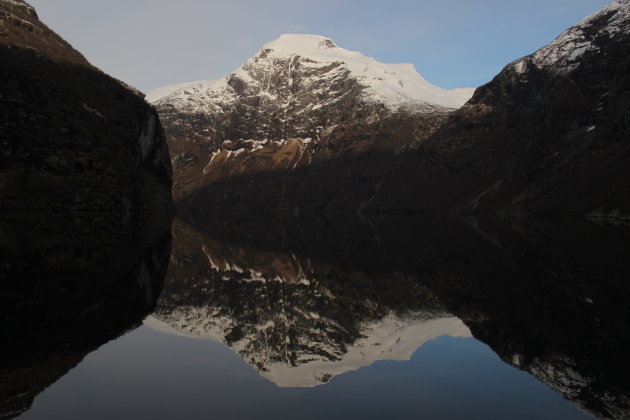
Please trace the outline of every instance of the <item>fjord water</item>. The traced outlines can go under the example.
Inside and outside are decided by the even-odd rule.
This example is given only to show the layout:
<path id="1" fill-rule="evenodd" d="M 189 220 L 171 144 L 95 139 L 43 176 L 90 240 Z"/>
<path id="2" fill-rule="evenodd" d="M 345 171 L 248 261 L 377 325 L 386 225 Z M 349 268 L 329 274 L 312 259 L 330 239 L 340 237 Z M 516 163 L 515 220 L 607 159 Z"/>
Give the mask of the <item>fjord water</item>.
<path id="1" fill-rule="evenodd" d="M 576 219 L 497 219 L 408 217 L 327 219 L 300 217 L 247 217 L 227 219 L 198 215 L 173 222 L 172 243 L 162 235 L 95 231 L 79 223 L 30 223 L 5 222 L 2 237 L 3 358 L 0 373 L 0 418 L 48 419 L 173 418 L 269 419 L 372 418 L 623 418 L 629 414 L 630 376 L 624 358 L 630 349 L 629 292 L 630 264 L 624 257 L 630 244 L 629 226 Z"/>

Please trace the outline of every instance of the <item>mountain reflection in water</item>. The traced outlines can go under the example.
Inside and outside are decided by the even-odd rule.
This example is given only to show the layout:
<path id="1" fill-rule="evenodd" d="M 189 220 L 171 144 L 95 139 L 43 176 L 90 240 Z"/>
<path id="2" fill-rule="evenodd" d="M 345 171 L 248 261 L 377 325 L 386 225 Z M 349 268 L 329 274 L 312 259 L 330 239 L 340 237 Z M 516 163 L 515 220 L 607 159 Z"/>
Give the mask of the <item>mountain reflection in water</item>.
<path id="1" fill-rule="evenodd" d="M 389 272 L 369 272 L 332 250 L 328 261 L 311 259 L 308 247 L 300 253 L 286 241 L 289 234 L 279 219 L 262 220 L 266 228 L 280 233 L 275 238 L 262 231 L 241 232 L 247 235 L 259 234 L 278 248 L 272 249 L 256 243 L 254 237 L 248 244 L 230 243 L 220 238 L 220 234 L 241 233 L 227 224 L 214 236 L 199 232 L 179 220 L 174 223 L 174 250 L 165 288 L 153 316 L 145 324 L 161 331 L 216 340 L 232 348 L 263 375 L 280 387 L 307 387 L 325 383 L 335 375 L 368 365 L 377 360 L 409 360 L 415 350 L 425 342 L 443 335 L 458 337 L 470 336 L 470 331 L 461 321 L 451 315 L 435 297 L 412 277 Z M 295 230 L 291 239 L 300 245 L 327 248 L 324 236 L 301 237 L 302 230 Z M 312 220 L 308 227 L 319 230 L 321 221 Z"/>
<path id="2" fill-rule="evenodd" d="M 630 350 L 629 294 L 630 264 L 626 256 L 630 245 L 630 230 L 627 225 L 600 224 L 580 219 L 545 219 L 487 220 L 419 217 L 328 220 L 300 218 L 246 218 L 231 220 L 200 217 L 174 223 L 174 249 L 165 287 L 153 316 L 163 327 L 182 334 L 210 338 L 224 343 L 278 386 L 311 386 L 328 381 L 332 376 L 380 360 L 406 360 L 422 343 L 440 335 L 473 336 L 486 343 L 506 362 L 531 373 L 563 396 L 597 416 L 623 418 L 630 415 L 630 371 L 623 361 Z"/>
<path id="3" fill-rule="evenodd" d="M 16 333 L 15 348 L 24 349 L 36 341 L 44 354 L 21 357 L 18 367 L 5 359 L 0 380 L 0 395 L 5 402 L 26 388 L 32 397 L 81 360 L 84 354 L 136 325 L 148 308 L 156 307 L 143 325 L 170 334 L 215 340 L 232 349 L 260 375 L 281 388 L 312 387 L 323 389 L 333 385 L 331 379 L 381 360 L 408 360 L 423 345 L 440 336 L 473 337 L 489 345 L 504 362 L 526 371 L 584 410 L 599 418 L 626 418 L 630 416 L 630 369 L 623 358 L 630 353 L 630 263 L 626 256 L 630 243 L 630 227 L 575 219 L 495 219 L 408 217 L 361 217 L 332 220 L 303 217 L 250 216 L 230 219 L 198 216 L 174 220 L 170 264 L 167 272 L 152 268 L 155 289 L 163 288 L 160 296 L 141 307 L 117 305 L 120 295 L 137 296 L 137 281 L 118 285 L 114 294 L 101 279 L 111 277 L 113 255 L 133 257 L 128 248 L 105 252 L 98 264 L 81 256 L 77 262 L 104 272 L 82 287 L 102 297 L 101 307 L 118 306 L 120 315 L 130 319 L 123 323 L 110 312 L 102 312 L 97 319 L 86 318 L 82 311 L 91 306 L 88 299 L 76 318 L 85 322 L 108 327 L 87 332 L 87 328 L 67 328 L 68 341 L 80 351 L 48 350 L 42 340 Z M 141 253 L 159 267 L 160 252 L 146 252 Z M 2 418 L 20 414 L 4 403 Z M 47 311 L 62 314 L 63 298 L 56 305 Z M 62 364 L 67 354 L 78 354 L 72 363 Z M 74 324 L 60 315 L 58 326 Z M 3 292 L 2 301 L 10 301 L 12 294 Z M 131 263 L 129 273 L 143 271 Z M 18 254 L 14 243 L 4 246 Z M 9 331 L 18 331 L 21 324 L 16 322 Z M 92 345 L 77 344 L 89 337 Z"/>

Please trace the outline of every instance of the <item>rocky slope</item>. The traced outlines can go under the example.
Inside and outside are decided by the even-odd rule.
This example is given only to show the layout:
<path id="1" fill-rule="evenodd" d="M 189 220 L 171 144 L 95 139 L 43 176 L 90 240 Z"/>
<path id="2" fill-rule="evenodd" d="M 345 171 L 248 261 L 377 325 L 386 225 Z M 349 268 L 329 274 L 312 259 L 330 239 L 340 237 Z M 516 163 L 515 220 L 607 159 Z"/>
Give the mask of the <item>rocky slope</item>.
<path id="1" fill-rule="evenodd" d="M 171 205 L 171 167 L 166 142 L 156 111 L 146 103 L 140 93 L 103 73 L 88 63 L 83 56 L 39 20 L 34 9 L 21 0 L 0 0 L 0 207 L 4 209 L 79 209 L 127 211 L 149 209 L 168 209 Z"/>
<path id="2" fill-rule="evenodd" d="M 284 35 L 265 46 L 239 69 L 222 79 L 212 82 L 202 82 L 162 89 L 148 97 L 155 102 L 166 129 L 175 169 L 174 196 L 185 207 L 194 201 L 196 207 L 257 208 L 272 210 L 291 210 L 301 207 L 341 207 L 348 202 L 371 196 L 378 182 L 392 167 L 381 163 L 385 157 L 415 145 L 436 129 L 454 109 L 462 105 L 472 95 L 472 89 L 443 90 L 425 81 L 410 64 L 384 64 L 358 53 L 338 47 L 330 39 L 314 35 Z M 351 186 L 357 188 L 350 199 L 341 199 L 352 191 Z M 332 169 L 328 163 L 339 161 Z"/>
<path id="3" fill-rule="evenodd" d="M 616 0 L 563 33 L 554 42 L 531 55 L 511 63 L 488 84 L 477 89 L 472 99 L 463 107 L 437 132 L 417 149 L 403 158 L 390 178 L 384 182 L 371 207 L 375 210 L 396 208 L 424 210 L 446 210 L 618 216 L 629 217 L 630 210 L 630 1 Z M 414 179 L 412 195 L 404 181 Z"/>

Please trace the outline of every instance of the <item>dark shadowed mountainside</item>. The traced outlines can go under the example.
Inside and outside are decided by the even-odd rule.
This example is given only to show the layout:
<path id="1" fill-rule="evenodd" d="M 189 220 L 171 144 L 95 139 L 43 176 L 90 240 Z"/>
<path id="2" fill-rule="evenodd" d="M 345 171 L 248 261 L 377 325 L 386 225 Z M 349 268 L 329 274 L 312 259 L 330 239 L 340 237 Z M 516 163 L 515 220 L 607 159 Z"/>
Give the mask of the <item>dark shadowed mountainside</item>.
<path id="1" fill-rule="evenodd" d="M 488 84 L 477 89 L 472 99 L 453 116 L 447 123 L 416 150 L 400 159 L 392 175 L 383 185 L 370 208 L 374 210 L 401 209 L 481 211 L 493 212 L 630 216 L 630 1 L 618 0 L 569 29 L 552 43 L 533 54 L 510 64 Z"/>
<path id="2" fill-rule="evenodd" d="M 156 112 L 136 90 L 108 76 L 89 64 L 85 58 L 39 20 L 34 9 L 21 0 L 1 0 L 0 5 L 0 209 L 52 209 L 134 211 L 171 208 L 171 166 L 165 138 Z"/>

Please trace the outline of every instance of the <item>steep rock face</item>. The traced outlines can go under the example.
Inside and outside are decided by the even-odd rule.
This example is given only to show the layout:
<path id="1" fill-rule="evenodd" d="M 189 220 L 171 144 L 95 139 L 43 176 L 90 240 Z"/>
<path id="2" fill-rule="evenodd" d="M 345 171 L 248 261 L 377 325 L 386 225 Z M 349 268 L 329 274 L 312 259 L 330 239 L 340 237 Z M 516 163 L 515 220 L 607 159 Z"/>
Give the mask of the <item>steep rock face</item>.
<path id="1" fill-rule="evenodd" d="M 21 0 L 0 0 L 0 207 L 7 209 L 49 209 L 53 208 L 111 210 L 169 209 L 171 205 L 171 167 L 166 142 L 156 111 L 144 101 L 140 93 L 103 73 L 88 63 L 83 56 L 41 22 L 33 8 Z"/>
<path id="2" fill-rule="evenodd" d="M 283 210 L 337 207 L 351 201 L 367 200 L 372 195 L 377 183 L 391 168 L 391 162 L 380 164 L 384 157 L 414 146 L 435 130 L 454 109 L 462 105 L 473 94 L 471 89 L 444 90 L 430 84 L 419 75 L 411 65 L 380 63 L 359 53 L 339 48 L 330 39 L 314 35 L 285 35 L 266 45 L 240 68 L 225 78 L 212 82 L 203 82 L 163 89 L 148 97 L 154 101 L 166 128 L 175 170 L 174 196 L 184 206 L 208 207 Z M 343 197 L 349 190 L 356 191 L 351 199 Z"/>
<path id="3" fill-rule="evenodd" d="M 554 42 L 531 55 L 511 63 L 488 84 L 477 89 L 473 98 L 440 129 L 417 149 L 400 160 L 395 172 L 384 184 L 372 203 L 372 209 L 459 210 L 622 216 L 630 214 L 630 1 L 617 0 L 560 35 Z M 412 193 L 403 181 L 414 180 Z"/>

